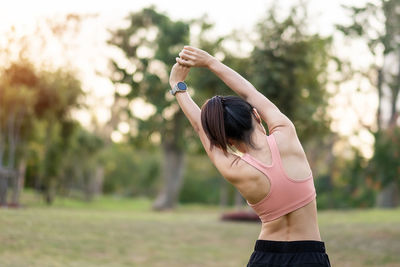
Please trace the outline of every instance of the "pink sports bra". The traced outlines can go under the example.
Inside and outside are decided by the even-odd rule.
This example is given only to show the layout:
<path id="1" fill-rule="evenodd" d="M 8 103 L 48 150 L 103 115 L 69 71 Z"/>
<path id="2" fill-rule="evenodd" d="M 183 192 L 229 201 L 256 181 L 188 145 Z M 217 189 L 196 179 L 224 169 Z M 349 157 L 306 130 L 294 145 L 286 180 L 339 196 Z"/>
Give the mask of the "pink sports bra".
<path id="1" fill-rule="evenodd" d="M 266 222 L 274 220 L 306 205 L 312 201 L 316 196 L 312 173 L 305 179 L 299 180 L 295 180 L 288 177 L 284 170 L 281 159 L 278 147 L 273 134 L 266 137 L 272 154 L 272 161 L 271 165 L 266 165 L 250 155 L 246 153 L 240 158 L 266 175 L 270 183 L 270 189 L 268 195 L 256 204 L 251 204 L 247 202 L 259 216 L 262 222 Z"/>

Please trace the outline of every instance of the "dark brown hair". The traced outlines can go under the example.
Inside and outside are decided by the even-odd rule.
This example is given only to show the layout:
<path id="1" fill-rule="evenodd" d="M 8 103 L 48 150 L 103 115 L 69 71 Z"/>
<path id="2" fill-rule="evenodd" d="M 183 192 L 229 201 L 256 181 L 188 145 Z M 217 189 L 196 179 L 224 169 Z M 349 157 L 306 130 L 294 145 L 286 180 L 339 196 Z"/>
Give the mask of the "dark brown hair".
<path id="1" fill-rule="evenodd" d="M 210 99 L 202 106 L 201 113 L 201 120 L 202 126 L 211 143 L 210 148 L 211 150 L 215 145 L 226 152 L 229 145 L 228 138 L 243 142 L 254 147 L 251 138 L 251 134 L 253 130 L 252 120 L 253 108 L 248 102 L 237 96 L 215 96 Z"/>

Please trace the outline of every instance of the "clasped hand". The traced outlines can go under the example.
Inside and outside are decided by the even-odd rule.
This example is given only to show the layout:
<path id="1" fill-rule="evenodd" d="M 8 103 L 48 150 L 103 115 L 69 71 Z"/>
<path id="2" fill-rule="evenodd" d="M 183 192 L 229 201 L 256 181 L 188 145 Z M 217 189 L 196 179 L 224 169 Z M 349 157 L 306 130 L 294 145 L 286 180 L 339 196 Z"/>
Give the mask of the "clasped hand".
<path id="1" fill-rule="evenodd" d="M 179 54 L 179 57 L 175 58 L 177 63 L 173 66 L 171 71 L 169 80 L 171 87 L 175 86 L 179 81 L 184 81 L 188 73 L 189 73 L 190 67 L 209 67 L 209 66 L 214 58 L 205 51 L 194 47 L 189 46 L 185 46 Z"/>

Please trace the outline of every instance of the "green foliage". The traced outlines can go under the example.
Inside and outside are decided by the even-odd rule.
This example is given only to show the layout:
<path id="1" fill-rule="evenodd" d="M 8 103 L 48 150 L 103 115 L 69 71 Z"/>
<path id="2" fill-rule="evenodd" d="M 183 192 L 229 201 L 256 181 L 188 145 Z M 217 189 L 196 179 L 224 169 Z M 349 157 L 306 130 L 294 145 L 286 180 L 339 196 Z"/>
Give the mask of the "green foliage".
<path id="1" fill-rule="evenodd" d="M 142 196 L 153 197 L 156 192 L 158 184 L 155 182 L 158 180 L 160 173 L 160 157 L 158 151 L 154 151 L 136 150 L 129 146 L 114 144 L 102 152 L 101 158 L 104 163 L 105 173 L 105 179 L 103 189 L 105 193 L 110 193 L 128 196 Z"/>
<path id="2" fill-rule="evenodd" d="M 119 48 L 134 67 L 135 71 L 130 73 L 130 67 L 120 67 L 116 61 L 112 61 L 115 77 L 111 80 L 116 84 L 123 83 L 129 85 L 131 90 L 126 96 L 122 96 L 115 92 L 116 100 L 123 98 L 129 101 L 140 98 L 154 105 L 156 112 L 150 117 L 145 120 L 135 117 L 131 110 L 127 106 L 121 109 L 120 114 L 127 114 L 138 122 L 138 136 L 131 138 L 131 142 L 137 147 L 146 147 L 153 142 L 149 138 L 153 133 L 160 134 L 162 143 L 173 143 L 182 149 L 187 146 L 194 150 L 200 148 L 197 136 L 195 138 L 187 120 L 179 108 L 174 98 L 168 94 L 169 87 L 168 78 L 170 70 L 183 46 L 193 42 L 198 44 L 200 48 L 205 49 L 212 54 L 222 51 L 221 44 L 223 38 L 207 40 L 204 36 L 213 26 L 203 18 L 188 22 L 182 21 L 173 21 L 166 15 L 158 12 L 151 6 L 139 12 L 130 14 L 127 18 L 131 24 L 126 28 L 112 32 L 112 37 L 108 43 Z M 206 99 L 216 94 L 224 94 L 231 93 L 225 85 L 216 77 L 210 73 L 206 73 L 206 70 L 193 69 L 187 80 L 190 87 L 196 89 L 193 94 L 194 100 L 201 105 Z M 199 35 L 189 39 L 191 27 L 199 27 L 201 30 Z M 136 80 L 138 76 L 144 78 Z M 147 51 L 144 56 L 142 51 Z"/>
<path id="3" fill-rule="evenodd" d="M 374 155 L 370 162 L 370 168 L 375 180 L 378 184 L 379 188 L 382 188 L 394 181 L 400 188 L 400 127 L 391 127 L 386 130 L 378 131 L 375 135 Z"/>
<path id="4" fill-rule="evenodd" d="M 73 74 L 62 70 L 57 70 L 53 72 L 42 72 L 40 81 L 37 88 L 38 100 L 35 106 L 36 115 L 40 122 L 36 127 L 44 127 L 43 131 L 38 131 L 44 134 L 39 137 L 44 146 L 39 157 L 41 160 L 39 171 L 40 183 L 44 189 L 44 193 L 48 203 L 52 203 L 61 172 L 61 165 L 64 158 L 63 155 L 68 152 L 70 147 L 71 127 L 72 122 L 69 116 L 69 111 L 73 108 L 78 106 L 78 97 L 83 94 L 80 82 Z"/>
<path id="5" fill-rule="evenodd" d="M 368 3 L 364 7 L 347 6 L 343 6 L 353 20 L 351 24 L 347 25 L 336 25 L 337 29 L 347 36 L 359 38 L 367 38 L 367 43 L 372 53 L 375 53 L 375 49 L 382 40 L 384 33 L 377 27 L 377 22 L 373 19 L 380 16 L 382 12 L 380 4 Z"/>
<path id="6" fill-rule="evenodd" d="M 71 125 L 68 130 L 64 129 L 61 134 L 63 136 L 67 135 L 69 140 L 67 145 L 64 141 L 63 157 L 60 167 L 60 173 L 58 177 L 58 182 L 57 189 L 64 195 L 69 195 L 73 189 L 83 193 L 83 195 L 86 200 L 90 200 L 94 194 L 98 194 L 103 192 L 95 192 L 94 184 L 98 183 L 101 187 L 102 179 L 102 175 L 97 172 L 102 172 L 102 163 L 99 154 L 103 150 L 104 143 L 102 139 L 94 134 L 89 132 L 76 123 Z"/>
<path id="7" fill-rule="evenodd" d="M 324 38 L 318 35 L 310 35 L 306 33 L 307 17 L 302 16 L 301 8 L 294 7 L 288 17 L 280 21 L 276 20 L 277 11 L 272 9 L 268 17 L 261 21 L 257 26 L 259 37 L 252 52 L 249 70 L 249 75 L 256 88 L 269 98 L 286 115 L 294 122 L 301 140 L 305 142 L 310 139 L 327 132 L 329 128 L 329 121 L 326 111 L 328 94 L 326 90 L 327 79 L 327 64 L 331 58 L 329 52 L 331 38 Z"/>
<path id="8" fill-rule="evenodd" d="M 56 120 L 63 122 L 68 120 L 69 111 L 73 108 L 79 106 L 78 101 L 79 96 L 83 96 L 83 92 L 81 88 L 81 84 L 74 73 L 60 69 L 53 71 L 42 71 L 40 74 L 40 80 L 37 88 L 38 100 L 35 106 L 35 110 L 37 117 L 52 120 Z"/>
<path id="9" fill-rule="evenodd" d="M 40 190 L 46 198 L 50 196 L 52 202 L 56 194 L 64 196 L 70 196 L 73 194 L 83 199 L 89 200 L 94 194 L 100 192 L 93 192 L 91 188 L 96 179 L 98 168 L 101 168 L 101 163 L 99 155 L 103 148 L 103 140 L 94 134 L 84 129 L 76 122 L 71 121 L 62 123 L 56 122 L 53 126 L 49 128 L 46 121 L 37 121 L 34 125 L 35 134 L 32 138 L 29 143 L 28 163 L 26 179 L 26 184 L 30 187 L 35 188 Z M 79 192 L 78 196 L 73 192 Z"/>
<path id="10" fill-rule="evenodd" d="M 130 26 L 112 32 L 112 36 L 109 43 L 122 51 L 129 63 L 123 65 L 116 61 L 112 62 L 114 73 L 112 80 L 117 85 L 121 83 L 129 85 L 131 89 L 127 95 L 120 95 L 116 92 L 116 107 L 120 99 L 127 100 L 125 105 L 120 107 L 119 115 L 128 114 L 130 118 L 138 121 L 138 135 L 130 139 L 135 148 L 149 148 L 152 144 L 150 137 L 155 133 L 160 135 L 162 144 L 171 144 L 175 147 L 184 148 L 192 153 L 203 151 L 194 132 L 174 100 L 168 93 L 168 74 L 180 49 L 187 44 L 193 44 L 207 51 L 211 54 L 223 56 L 223 62 L 237 71 L 254 83 L 258 89 L 273 101 L 286 114 L 295 122 L 302 140 L 310 139 L 316 135 L 320 136 L 328 131 L 328 121 L 325 108 L 328 95 L 325 89 L 327 79 L 326 66 L 330 59 L 329 50 L 331 40 L 317 35 L 309 35 L 304 28 L 306 18 L 300 16 L 294 7 L 290 16 L 280 23 L 276 18 L 276 10 L 272 10 L 270 15 L 258 25 L 259 38 L 254 44 L 254 50 L 249 57 L 239 57 L 222 45 L 235 36 L 210 38 L 207 34 L 214 25 L 203 18 L 189 22 L 173 21 L 164 14 L 159 13 L 151 7 L 128 16 Z M 183 188 L 179 198 L 183 202 L 195 202 L 218 203 L 220 188 L 219 175 L 210 170 L 200 169 L 203 164 L 193 165 L 188 161 Z M 218 77 L 205 69 L 192 69 L 187 80 L 189 87 L 194 89 L 191 94 L 200 107 L 206 100 L 214 95 L 229 95 L 234 94 Z M 139 98 L 153 104 L 156 110 L 154 114 L 145 120 L 135 117 L 129 106 L 129 102 Z M 115 190 L 120 192 L 118 185 L 107 178 L 106 187 L 108 192 Z M 118 179 L 125 180 L 126 174 L 114 166 L 113 173 Z M 192 27 L 201 29 L 197 37 L 189 34 Z M 131 165 L 136 166 L 132 159 Z M 123 184 L 130 185 L 129 181 Z M 134 192 L 143 192 L 139 189 Z"/>
<path id="11" fill-rule="evenodd" d="M 375 62 L 371 63 L 368 72 L 364 75 L 374 81 L 378 97 L 377 122 L 377 130 L 369 132 L 375 135 L 374 155 L 369 164 L 370 172 L 372 178 L 378 185 L 375 189 L 381 191 L 377 204 L 381 206 L 397 206 L 396 199 L 398 199 L 399 178 L 400 174 L 398 170 L 399 154 L 398 143 L 398 131 L 396 127 L 399 112 L 398 105 L 398 97 L 400 90 L 400 68 L 396 67 L 395 73 L 389 62 L 392 62 L 392 58 L 397 58 L 400 50 L 400 43 L 398 37 L 400 34 L 400 14 L 398 11 L 400 7 L 400 2 L 397 0 L 382 0 L 374 3 L 368 3 L 362 7 L 347 7 L 352 17 L 352 22 L 348 25 L 340 25 L 336 27 L 348 37 L 355 38 L 360 38 L 367 43 L 371 54 L 383 59 L 380 64 Z M 383 124 L 383 108 L 385 105 L 389 106 L 390 110 L 388 123 Z M 393 190 L 388 190 L 390 184 L 394 185 Z"/>
<path id="12" fill-rule="evenodd" d="M 358 151 L 355 151 L 355 155 L 353 159 L 349 160 L 345 160 L 339 164 L 340 172 L 336 174 L 330 174 L 319 177 L 315 180 L 315 184 L 318 195 L 317 198 L 318 208 L 325 209 L 334 209 L 355 208 L 353 207 L 362 208 L 371 207 L 375 204 L 376 192 L 376 184 L 368 173 L 370 172 L 368 165 L 368 161 L 360 155 Z"/>
<path id="13" fill-rule="evenodd" d="M 179 202 L 184 203 L 197 203 L 216 204 L 219 202 L 220 194 L 220 187 L 221 182 L 223 182 L 222 178 L 216 169 L 212 164 L 207 156 L 203 155 L 196 155 L 188 157 L 186 167 L 186 171 L 184 177 L 184 183 L 181 191 L 179 197 Z"/>
<path id="14" fill-rule="evenodd" d="M 81 159 L 76 166 L 82 166 L 84 159 L 88 159 L 90 153 L 86 153 L 87 143 L 79 143 L 79 153 L 70 139 L 79 125 L 70 118 L 71 109 L 78 107 L 78 98 L 83 95 L 80 82 L 73 73 L 59 69 L 54 71 L 45 71 L 37 69 L 27 61 L 22 60 L 11 64 L 1 73 L 0 88 L 0 168 L 5 162 L 3 152 L 8 151 L 7 165 L 11 168 L 15 168 L 18 160 L 29 157 L 28 162 L 29 168 L 27 173 L 35 175 L 27 178 L 27 183 L 43 189 L 50 203 L 55 190 L 60 184 L 60 177 L 63 172 L 63 165 L 67 164 L 68 157 L 72 158 L 70 151 L 82 156 Z M 14 149 L 18 149 L 16 154 Z"/>
<path id="15" fill-rule="evenodd" d="M 395 38 L 400 32 L 400 17 L 397 11 L 399 6 L 398 0 L 382 0 L 374 3 L 369 1 L 364 7 L 344 6 L 345 8 L 353 19 L 350 25 L 336 25 L 337 29 L 347 36 L 365 39 L 371 52 L 374 55 L 381 51 L 379 45 L 383 45 L 384 48 L 383 53 L 386 55 L 399 49 L 399 41 Z"/>
<path id="16" fill-rule="evenodd" d="M 0 161 L 0 168 L 7 164 L 12 170 L 15 166 L 17 154 L 15 150 L 24 148 L 20 145 L 29 136 L 34 116 L 34 106 L 38 97 L 36 90 L 39 79 L 33 66 L 27 62 L 21 62 L 17 63 L 13 63 L 0 74 Z M 8 152 L 8 157 L 4 157 L 4 152 Z"/>
<path id="17" fill-rule="evenodd" d="M 139 136 L 132 140 L 139 147 L 142 143 L 143 139 L 149 141 L 148 137 L 155 132 L 161 135 L 162 140 L 169 140 L 169 142 L 182 143 L 183 138 L 175 134 L 178 132 L 182 133 L 186 121 L 181 111 L 175 112 L 168 118 L 164 115 L 164 111 L 168 108 L 176 109 L 176 104 L 173 98 L 168 98 L 167 96 L 169 86 L 168 82 L 169 72 L 180 50 L 189 40 L 189 25 L 182 21 L 173 21 L 164 14 L 159 13 L 152 8 L 146 8 L 139 12 L 130 14 L 127 19 L 131 22 L 127 28 L 117 30 L 112 33 L 112 37 L 109 43 L 119 48 L 136 70 L 132 73 L 126 68 L 119 67 L 118 62 L 112 62 L 116 78 L 112 79 L 115 84 L 122 83 L 131 86 L 131 91 L 126 96 L 122 96 L 116 93 L 116 98 L 125 98 L 129 101 L 139 97 L 148 102 L 154 104 L 156 111 L 152 116 L 145 121 L 134 117 L 131 110 L 127 107 L 122 108 L 121 112 L 127 114 L 138 121 L 138 129 Z M 132 77 L 143 77 L 139 79 L 132 79 Z"/>

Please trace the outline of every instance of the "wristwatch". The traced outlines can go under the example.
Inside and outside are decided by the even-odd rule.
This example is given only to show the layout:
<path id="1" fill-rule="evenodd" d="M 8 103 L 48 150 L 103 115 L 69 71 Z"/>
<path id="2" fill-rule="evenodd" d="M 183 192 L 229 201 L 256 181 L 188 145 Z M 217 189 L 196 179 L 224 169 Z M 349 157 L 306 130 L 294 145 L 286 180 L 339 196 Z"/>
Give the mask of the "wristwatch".
<path id="1" fill-rule="evenodd" d="M 185 92 L 187 89 L 187 85 L 183 82 L 179 82 L 172 88 L 174 89 L 170 90 L 170 93 L 175 96 L 177 92 Z"/>

